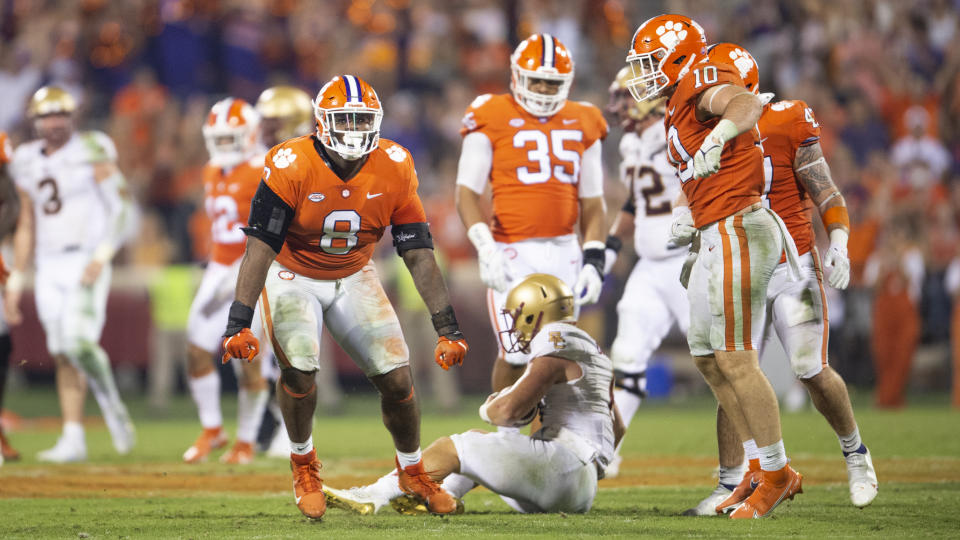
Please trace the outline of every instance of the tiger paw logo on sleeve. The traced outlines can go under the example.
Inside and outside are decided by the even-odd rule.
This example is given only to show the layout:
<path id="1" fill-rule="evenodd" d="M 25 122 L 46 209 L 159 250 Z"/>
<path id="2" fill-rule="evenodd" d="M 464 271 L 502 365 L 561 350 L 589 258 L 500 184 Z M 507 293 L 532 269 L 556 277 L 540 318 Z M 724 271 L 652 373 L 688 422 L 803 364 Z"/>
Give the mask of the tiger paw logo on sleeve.
<path id="1" fill-rule="evenodd" d="M 403 148 L 398 145 L 394 145 L 389 148 L 385 151 L 394 162 L 402 163 L 406 157 L 407 153 Z"/>
<path id="2" fill-rule="evenodd" d="M 289 148 L 284 148 L 277 151 L 273 158 L 273 163 L 277 168 L 282 169 L 289 167 L 297 158 L 297 155 L 293 153 L 293 150 Z"/>

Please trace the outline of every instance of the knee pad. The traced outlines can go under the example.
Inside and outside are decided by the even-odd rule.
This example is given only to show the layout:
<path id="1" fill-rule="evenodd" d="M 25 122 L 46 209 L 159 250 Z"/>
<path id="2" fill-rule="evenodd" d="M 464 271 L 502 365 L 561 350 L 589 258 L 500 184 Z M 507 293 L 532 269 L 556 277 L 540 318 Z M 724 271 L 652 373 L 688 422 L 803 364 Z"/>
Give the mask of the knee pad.
<path id="1" fill-rule="evenodd" d="M 319 333 L 316 318 L 308 301 L 304 298 L 295 294 L 282 294 L 277 297 L 272 306 L 273 334 L 278 349 L 277 356 L 286 360 L 290 367 L 302 371 L 314 371 L 318 368 L 319 342 Z"/>
<path id="2" fill-rule="evenodd" d="M 646 399 L 646 382 L 645 371 L 638 373 L 629 374 L 615 369 L 615 388 L 626 391 L 642 399 Z"/>

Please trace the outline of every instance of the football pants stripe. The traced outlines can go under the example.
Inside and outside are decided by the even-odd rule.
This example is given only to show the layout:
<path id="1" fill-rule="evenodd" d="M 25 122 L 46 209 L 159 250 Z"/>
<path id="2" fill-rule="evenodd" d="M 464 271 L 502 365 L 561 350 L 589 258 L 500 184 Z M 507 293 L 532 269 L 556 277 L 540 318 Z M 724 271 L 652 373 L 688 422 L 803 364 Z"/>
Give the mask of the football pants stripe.
<path id="1" fill-rule="evenodd" d="M 725 337 L 724 349 L 728 351 L 733 350 L 731 347 L 735 340 L 735 318 L 733 296 L 733 264 L 731 251 L 732 247 L 727 231 L 726 220 L 721 220 L 718 224 L 722 244 L 721 248 L 723 256 L 723 277 L 722 292 L 724 319 L 724 327 Z"/>
<path id="2" fill-rule="evenodd" d="M 261 292 L 261 302 L 263 326 L 270 338 L 273 349 L 276 356 L 282 367 L 290 368 L 292 366 L 289 361 L 276 338 L 266 288 Z"/>
<path id="3" fill-rule="evenodd" d="M 739 241 L 740 255 L 740 269 L 741 279 L 740 296 L 742 308 L 741 320 L 742 326 L 742 349 L 738 346 L 738 350 L 753 350 L 751 328 L 752 320 L 751 304 L 752 296 L 750 265 L 750 255 L 748 239 L 743 224 L 743 216 L 736 216 L 734 219 L 734 231 Z"/>

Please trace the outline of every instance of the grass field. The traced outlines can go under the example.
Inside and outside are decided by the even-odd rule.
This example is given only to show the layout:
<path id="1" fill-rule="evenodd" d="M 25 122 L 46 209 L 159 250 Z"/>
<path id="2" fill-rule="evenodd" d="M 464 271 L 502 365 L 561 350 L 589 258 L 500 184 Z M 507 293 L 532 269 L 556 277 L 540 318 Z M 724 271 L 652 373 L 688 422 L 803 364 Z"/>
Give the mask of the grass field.
<path id="1" fill-rule="evenodd" d="M 585 515 L 517 515 L 489 491 L 476 490 L 465 497 L 467 514 L 445 518 L 399 516 L 388 509 L 378 516 L 355 516 L 333 508 L 319 524 L 302 518 L 294 505 L 287 462 L 263 458 L 245 468 L 211 463 L 187 467 L 178 458 L 199 430 L 189 402 L 180 399 L 168 417 L 152 419 L 140 400 L 130 403 L 140 436 L 137 449 L 129 456 L 115 457 L 105 428 L 94 420 L 88 428 L 88 464 L 51 466 L 37 464 L 33 454 L 53 444 L 60 427 L 48 419 L 57 413 L 53 392 L 20 393 L 8 395 L 8 406 L 26 417 L 12 437 L 25 459 L 0 467 L 0 538 L 247 538 L 462 537 L 557 537 L 561 536 L 652 537 L 960 537 L 960 413 L 947 407 L 945 398 L 928 398 L 906 410 L 891 412 L 874 411 L 863 404 L 857 408 L 861 431 L 874 456 L 882 488 L 878 499 L 868 509 L 858 510 L 849 504 L 844 466 L 836 440 L 826 423 L 813 411 L 783 415 L 786 446 L 796 468 L 805 474 L 804 494 L 778 508 L 771 519 L 744 523 L 718 518 L 686 518 L 676 515 L 706 495 L 715 486 L 712 405 L 705 400 L 674 405 L 661 403 L 641 407 L 625 443 L 622 477 L 603 481 L 592 511 Z M 330 486 L 345 487 L 372 480 L 392 465 L 392 449 L 372 395 L 349 398 L 343 415 L 318 419 L 313 437 L 324 462 L 323 475 Z M 472 411 L 482 398 L 468 398 L 464 414 L 453 416 L 430 414 L 424 405 L 423 438 L 425 444 L 437 436 L 484 426 Z M 224 399 L 226 419 L 233 415 L 231 398 Z"/>

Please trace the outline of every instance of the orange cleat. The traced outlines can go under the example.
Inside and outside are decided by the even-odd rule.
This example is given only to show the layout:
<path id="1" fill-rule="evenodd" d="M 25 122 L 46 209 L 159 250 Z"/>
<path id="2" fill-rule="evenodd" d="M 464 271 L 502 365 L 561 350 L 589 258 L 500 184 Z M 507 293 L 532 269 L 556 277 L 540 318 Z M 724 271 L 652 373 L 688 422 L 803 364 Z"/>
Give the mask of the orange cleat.
<path id="1" fill-rule="evenodd" d="M 453 496 L 441 488 L 439 483 L 433 480 L 423 468 L 422 461 L 416 464 L 402 468 L 397 459 L 396 466 L 399 473 L 398 477 L 399 485 L 402 491 L 417 498 L 425 504 L 430 513 L 437 514 L 451 514 L 457 510 L 457 503 Z"/>
<path id="2" fill-rule="evenodd" d="M 729 496 L 716 506 L 716 514 L 728 513 L 734 510 L 745 500 L 751 495 L 760 483 L 761 479 L 761 468 L 759 463 L 759 459 L 750 459 L 748 470 L 741 481 Z"/>
<path id="3" fill-rule="evenodd" d="M 207 461 L 210 453 L 214 450 L 224 447 L 229 442 L 221 427 L 215 428 L 205 428 L 201 434 L 194 443 L 183 455 L 183 460 L 187 463 L 198 463 Z"/>
<path id="4" fill-rule="evenodd" d="M 8 441 L 2 428 L 0 428 L 0 452 L 4 461 L 18 461 L 21 457 L 20 453 L 10 445 L 9 441 Z"/>
<path id="5" fill-rule="evenodd" d="M 249 442 L 236 441 L 232 448 L 220 458 L 220 462 L 227 464 L 246 465 L 252 463 L 254 455 L 254 451 L 253 444 Z"/>
<path id="6" fill-rule="evenodd" d="M 293 484 L 296 503 L 303 515 L 312 519 L 321 519 L 326 509 L 326 497 L 322 489 L 322 479 L 319 474 L 321 466 L 314 449 L 305 455 L 290 454 L 291 462 L 291 469 L 293 473 Z"/>
<path id="7" fill-rule="evenodd" d="M 755 519 L 767 516 L 784 500 L 793 499 L 796 494 L 802 493 L 802 475 L 787 465 L 776 471 L 762 471 L 762 480 L 756 489 L 731 515 L 731 519 Z"/>

